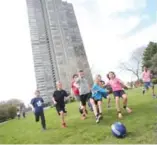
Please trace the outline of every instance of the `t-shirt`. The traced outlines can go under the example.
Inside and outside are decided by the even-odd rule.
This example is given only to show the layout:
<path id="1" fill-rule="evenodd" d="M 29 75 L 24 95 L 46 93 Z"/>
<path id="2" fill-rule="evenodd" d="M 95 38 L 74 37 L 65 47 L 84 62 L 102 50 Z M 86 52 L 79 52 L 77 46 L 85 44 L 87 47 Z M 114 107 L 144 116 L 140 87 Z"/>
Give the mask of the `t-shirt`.
<path id="1" fill-rule="evenodd" d="M 76 81 L 77 86 L 78 84 L 79 90 L 80 95 L 84 95 L 90 93 L 89 86 L 87 80 L 84 78 L 78 78 Z"/>
<path id="2" fill-rule="evenodd" d="M 17 113 L 18 117 L 20 114 L 19 110 Z"/>
<path id="3" fill-rule="evenodd" d="M 54 99 L 57 103 L 58 104 L 65 104 L 64 101 L 64 97 L 68 97 L 68 95 L 66 91 L 64 90 L 57 90 L 53 93 L 53 97 Z"/>
<path id="4" fill-rule="evenodd" d="M 72 81 L 71 86 L 73 92 L 75 96 L 78 96 L 79 94 L 79 89 L 74 85 L 75 83 L 76 82 Z"/>
<path id="5" fill-rule="evenodd" d="M 110 81 L 106 84 L 109 85 L 110 85 L 113 91 L 118 91 L 123 90 L 121 82 L 121 80 L 117 78 L 112 79 L 114 80 L 108 80 Z"/>
<path id="6" fill-rule="evenodd" d="M 44 101 L 42 97 L 36 97 L 31 100 L 31 104 L 32 104 L 35 110 L 35 112 L 42 112 L 43 110 L 43 105 Z"/>
<path id="7" fill-rule="evenodd" d="M 92 97 L 96 100 L 102 99 L 102 97 L 106 97 L 108 94 L 106 89 L 101 88 L 98 84 L 94 84 L 92 88 Z"/>
<path id="8" fill-rule="evenodd" d="M 150 82 L 151 80 L 151 75 L 150 71 L 144 71 L 142 75 L 143 81 L 144 82 Z"/>

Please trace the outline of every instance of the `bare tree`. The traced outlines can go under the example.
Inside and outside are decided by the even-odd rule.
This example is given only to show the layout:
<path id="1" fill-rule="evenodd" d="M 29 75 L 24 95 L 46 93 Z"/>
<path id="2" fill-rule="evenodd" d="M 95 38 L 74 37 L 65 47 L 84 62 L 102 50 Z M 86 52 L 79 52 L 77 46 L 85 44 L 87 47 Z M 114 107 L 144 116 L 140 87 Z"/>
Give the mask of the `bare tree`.
<path id="1" fill-rule="evenodd" d="M 136 77 L 139 82 L 140 78 L 140 77 L 142 69 L 142 59 L 143 53 L 145 49 L 145 47 L 141 47 L 136 49 L 132 52 L 130 59 L 126 62 L 121 62 L 119 66 L 119 67 L 122 71 L 126 71 L 131 72 L 135 77 L 136 75 Z"/>

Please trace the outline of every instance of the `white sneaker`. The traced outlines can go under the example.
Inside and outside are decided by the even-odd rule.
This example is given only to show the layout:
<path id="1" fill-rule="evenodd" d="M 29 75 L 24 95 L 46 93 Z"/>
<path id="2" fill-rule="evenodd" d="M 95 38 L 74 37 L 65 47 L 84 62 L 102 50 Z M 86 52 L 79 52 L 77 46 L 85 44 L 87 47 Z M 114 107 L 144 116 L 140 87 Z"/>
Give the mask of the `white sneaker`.
<path id="1" fill-rule="evenodd" d="M 121 113 L 119 113 L 118 116 L 119 119 L 122 119 L 123 117 Z"/>
<path id="2" fill-rule="evenodd" d="M 100 122 L 99 117 L 96 117 L 96 123 L 99 123 Z"/>

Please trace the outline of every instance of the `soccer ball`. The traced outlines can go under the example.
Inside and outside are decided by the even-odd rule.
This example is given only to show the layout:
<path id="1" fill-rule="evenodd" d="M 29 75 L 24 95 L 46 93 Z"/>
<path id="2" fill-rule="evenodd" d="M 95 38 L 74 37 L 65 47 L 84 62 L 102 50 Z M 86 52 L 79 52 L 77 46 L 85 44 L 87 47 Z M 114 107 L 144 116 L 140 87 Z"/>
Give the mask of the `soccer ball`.
<path id="1" fill-rule="evenodd" d="M 118 122 L 115 122 L 117 123 L 112 124 L 111 128 L 112 132 L 113 135 L 118 138 L 124 138 L 126 136 L 127 130 L 126 132 L 126 128 L 122 123 Z"/>

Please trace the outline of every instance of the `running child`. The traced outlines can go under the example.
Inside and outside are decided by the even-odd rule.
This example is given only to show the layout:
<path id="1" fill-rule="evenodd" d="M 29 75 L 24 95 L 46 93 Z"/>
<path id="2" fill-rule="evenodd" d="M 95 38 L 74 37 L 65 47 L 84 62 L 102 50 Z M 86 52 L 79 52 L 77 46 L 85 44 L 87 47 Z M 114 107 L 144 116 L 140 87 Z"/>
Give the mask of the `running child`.
<path id="1" fill-rule="evenodd" d="M 21 117 L 20 112 L 20 110 L 18 108 L 17 113 L 18 120 L 20 120 L 20 115 Z"/>
<path id="2" fill-rule="evenodd" d="M 55 105 L 56 109 L 57 112 L 61 119 L 61 123 L 63 128 L 67 127 L 65 120 L 65 118 L 67 111 L 65 109 L 65 104 L 64 100 L 66 96 L 67 97 L 69 96 L 67 92 L 64 90 L 63 91 L 62 84 L 59 80 L 56 84 L 57 88 L 57 89 L 53 94 L 52 99 Z"/>
<path id="3" fill-rule="evenodd" d="M 80 100 L 83 107 L 83 111 L 82 118 L 83 120 L 86 119 L 87 114 L 86 111 L 86 103 L 88 99 L 88 97 L 90 93 L 90 87 L 87 80 L 85 78 L 84 72 L 85 71 L 81 70 L 78 72 L 78 76 L 80 76 L 75 80 L 75 84 L 74 85 L 79 88 Z"/>
<path id="4" fill-rule="evenodd" d="M 83 107 L 80 101 L 79 111 L 81 115 L 82 113 L 83 115 Z M 86 113 L 87 115 L 88 113 L 87 109 L 86 111 L 85 109 Z"/>
<path id="5" fill-rule="evenodd" d="M 144 88 L 146 89 L 143 89 L 143 93 L 144 95 L 146 90 L 149 90 L 150 87 L 152 87 L 152 97 L 156 98 L 154 97 L 156 97 L 154 90 L 154 86 L 151 81 L 152 76 L 153 76 L 149 69 L 145 66 L 144 65 L 144 70 L 142 74 L 142 78 L 144 83 Z"/>
<path id="6" fill-rule="evenodd" d="M 78 87 L 77 85 L 77 88 L 75 84 L 78 77 L 78 75 L 76 74 L 74 74 L 72 79 L 71 88 L 71 93 L 75 98 L 75 100 L 80 102 L 80 96 Z"/>
<path id="7" fill-rule="evenodd" d="M 100 81 L 100 76 L 96 76 L 93 87 L 92 88 L 92 92 L 93 104 L 92 102 L 94 114 L 96 118 L 96 123 L 100 123 L 99 122 L 102 117 L 102 99 L 103 95 L 105 96 L 109 95 L 108 94 L 107 90 L 102 88 L 98 85 L 101 85 L 99 84 L 101 80 Z"/>
<path id="8" fill-rule="evenodd" d="M 123 88 L 125 86 L 123 82 L 119 79 L 117 78 L 114 72 L 109 72 L 107 76 L 109 80 L 110 81 L 106 84 L 109 85 L 112 87 L 113 92 L 116 102 L 116 107 L 118 115 L 118 118 L 122 118 L 123 117 L 122 114 L 120 107 L 120 99 L 122 96 L 123 102 L 123 108 L 129 113 L 133 112 L 132 111 L 127 105 L 128 105 L 128 99 L 126 94 Z"/>
<path id="9" fill-rule="evenodd" d="M 108 96 L 103 97 L 107 99 L 107 107 L 110 108 L 111 107 L 110 103 L 111 105 L 111 99 L 110 95 L 112 92 L 112 88 L 108 85 L 109 86 L 105 86 L 105 82 L 101 80 L 100 82 L 100 86 L 103 88 L 108 90 L 109 91 Z"/>
<path id="10" fill-rule="evenodd" d="M 105 86 L 105 82 L 103 81 L 101 75 L 97 75 L 97 76 L 100 81 L 99 83 L 100 87 L 101 87 L 108 90 L 109 94 L 108 92 L 108 96 L 103 96 L 106 100 L 107 98 L 107 107 L 110 108 L 111 106 L 110 105 L 111 99 L 109 95 L 112 93 L 112 89 L 109 85 Z M 103 95 L 103 94 L 102 93 L 102 95 Z"/>
<path id="11" fill-rule="evenodd" d="M 40 95 L 40 91 L 38 90 L 36 90 L 35 95 L 35 99 L 34 97 L 31 101 L 31 106 L 35 116 L 35 121 L 38 122 L 39 122 L 39 121 L 41 117 L 41 123 L 43 130 L 46 130 L 46 125 L 44 113 L 44 109 L 42 108 L 44 108 L 43 104 L 44 106 L 44 101 L 42 97 Z"/>

